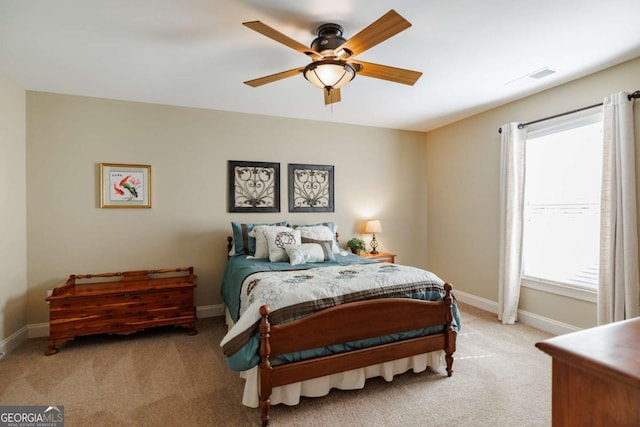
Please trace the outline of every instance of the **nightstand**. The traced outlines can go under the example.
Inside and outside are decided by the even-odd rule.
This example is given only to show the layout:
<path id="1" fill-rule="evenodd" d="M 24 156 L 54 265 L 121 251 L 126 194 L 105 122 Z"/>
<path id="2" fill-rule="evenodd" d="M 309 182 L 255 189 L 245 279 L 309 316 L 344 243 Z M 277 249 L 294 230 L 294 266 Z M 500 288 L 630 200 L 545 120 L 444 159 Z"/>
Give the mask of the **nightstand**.
<path id="1" fill-rule="evenodd" d="M 395 263 L 395 260 L 396 254 L 389 253 L 383 252 L 379 252 L 375 255 L 370 253 L 359 255 L 365 258 L 374 259 L 384 262 Z"/>

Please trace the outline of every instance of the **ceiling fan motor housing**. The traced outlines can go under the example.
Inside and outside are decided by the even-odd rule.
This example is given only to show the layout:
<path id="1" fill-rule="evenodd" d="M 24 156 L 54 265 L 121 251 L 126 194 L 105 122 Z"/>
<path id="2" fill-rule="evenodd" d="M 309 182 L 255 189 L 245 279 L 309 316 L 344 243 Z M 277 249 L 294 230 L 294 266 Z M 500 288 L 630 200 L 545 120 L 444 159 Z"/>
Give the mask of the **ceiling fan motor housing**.
<path id="1" fill-rule="evenodd" d="M 333 23 L 327 23 L 318 27 L 317 32 L 318 37 L 314 39 L 310 46 L 315 51 L 321 53 L 327 50 L 334 50 L 346 42 L 346 39 L 342 37 L 343 29 L 340 25 Z"/>

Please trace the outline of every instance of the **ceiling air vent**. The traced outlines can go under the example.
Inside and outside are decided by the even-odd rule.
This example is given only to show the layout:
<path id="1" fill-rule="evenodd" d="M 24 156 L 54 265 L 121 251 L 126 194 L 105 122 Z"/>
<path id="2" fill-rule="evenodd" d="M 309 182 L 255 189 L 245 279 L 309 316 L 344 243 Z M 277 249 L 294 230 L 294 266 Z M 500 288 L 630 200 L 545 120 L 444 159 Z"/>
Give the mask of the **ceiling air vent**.
<path id="1" fill-rule="evenodd" d="M 550 75 L 556 73 L 556 71 L 552 69 L 548 68 L 545 68 L 541 70 L 533 73 L 529 75 L 530 78 L 537 79 L 541 79 Z"/>
<path id="2" fill-rule="evenodd" d="M 507 85 L 513 84 L 519 86 L 525 85 L 529 83 L 532 83 L 556 73 L 558 71 L 548 67 L 543 68 L 505 83 Z"/>

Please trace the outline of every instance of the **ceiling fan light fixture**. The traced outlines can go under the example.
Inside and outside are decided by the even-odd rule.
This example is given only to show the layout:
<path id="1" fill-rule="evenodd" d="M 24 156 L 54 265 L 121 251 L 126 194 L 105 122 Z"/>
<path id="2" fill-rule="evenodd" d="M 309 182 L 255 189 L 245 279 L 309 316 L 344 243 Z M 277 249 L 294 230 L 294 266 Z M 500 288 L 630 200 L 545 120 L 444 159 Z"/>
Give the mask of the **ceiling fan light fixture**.
<path id="1" fill-rule="evenodd" d="M 303 72 L 304 77 L 312 84 L 317 87 L 323 89 L 338 89 L 345 85 L 355 77 L 356 73 L 355 69 L 351 65 L 344 61 L 336 60 L 322 60 L 313 62 L 306 66 Z"/>
<path id="2" fill-rule="evenodd" d="M 325 105 L 341 102 L 340 89 L 359 74 L 365 77 L 381 79 L 401 84 L 412 85 L 421 77 L 421 72 L 366 62 L 358 60 L 354 61 L 354 57 L 362 53 L 410 27 L 410 23 L 392 9 L 348 40 L 343 37 L 343 27 L 335 23 L 327 23 L 317 27 L 317 36 L 309 47 L 270 27 L 259 21 L 242 22 L 245 26 L 275 41 L 312 58 L 311 64 L 243 82 L 253 88 L 298 75 L 302 72 L 305 78 L 316 87 L 323 89 Z"/>

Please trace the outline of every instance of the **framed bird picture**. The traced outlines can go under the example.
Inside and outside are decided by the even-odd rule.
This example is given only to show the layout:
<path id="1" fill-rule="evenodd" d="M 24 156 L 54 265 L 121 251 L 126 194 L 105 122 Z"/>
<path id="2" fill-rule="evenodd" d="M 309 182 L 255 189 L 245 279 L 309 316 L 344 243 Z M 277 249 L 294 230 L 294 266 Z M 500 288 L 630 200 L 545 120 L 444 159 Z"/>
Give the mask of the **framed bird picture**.
<path id="1" fill-rule="evenodd" d="M 120 164 L 100 163 L 100 208 L 151 208 L 151 165 Z"/>

